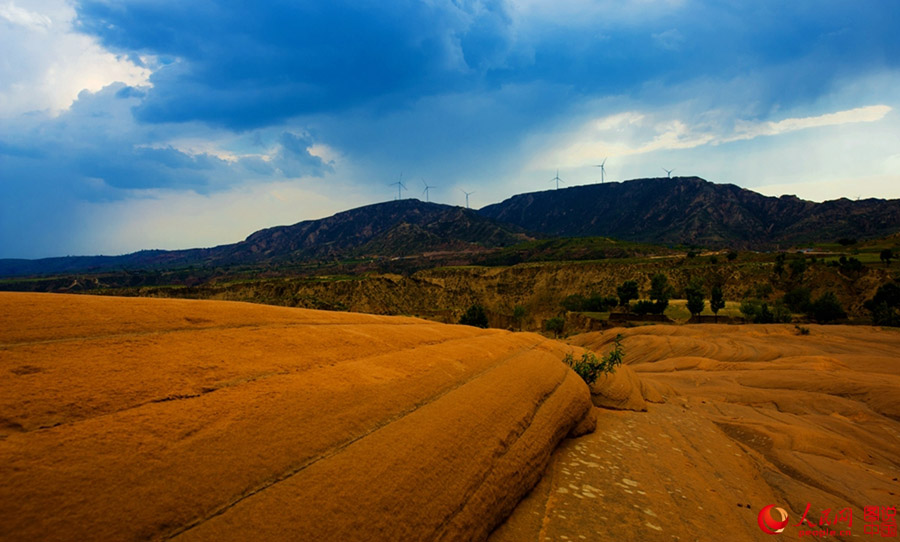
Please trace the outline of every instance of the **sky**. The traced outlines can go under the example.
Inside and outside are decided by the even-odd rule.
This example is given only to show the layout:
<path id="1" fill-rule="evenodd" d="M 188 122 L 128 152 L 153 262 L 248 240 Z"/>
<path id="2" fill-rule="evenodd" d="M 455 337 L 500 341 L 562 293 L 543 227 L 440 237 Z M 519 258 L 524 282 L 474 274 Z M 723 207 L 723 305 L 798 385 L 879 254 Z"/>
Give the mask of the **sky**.
<path id="1" fill-rule="evenodd" d="M 900 79 L 900 3 L 895 0 L 361 0 L 191 0 L 0 0 L 0 189 L 0 259 L 126 253 L 143 249 L 204 247 L 240 241 L 257 229 L 327 216 L 343 210 L 396 198 L 398 179 L 407 186 L 401 197 L 425 199 L 426 183 L 431 201 L 455 205 L 484 206 L 520 193 L 552 189 L 557 171 L 564 187 L 600 182 L 603 159 L 606 182 L 680 174 L 740 186 L 768 195 L 792 194 L 815 201 L 841 198 L 900 198 Z"/>

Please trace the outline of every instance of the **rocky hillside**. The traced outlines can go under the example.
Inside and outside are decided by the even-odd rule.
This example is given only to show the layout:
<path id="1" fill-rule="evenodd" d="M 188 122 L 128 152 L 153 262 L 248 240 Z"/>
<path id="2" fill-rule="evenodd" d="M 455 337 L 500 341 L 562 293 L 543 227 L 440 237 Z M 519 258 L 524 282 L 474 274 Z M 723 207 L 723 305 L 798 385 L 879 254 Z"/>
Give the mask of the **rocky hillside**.
<path id="1" fill-rule="evenodd" d="M 793 196 L 769 197 L 729 184 L 715 184 L 696 177 L 679 177 L 670 179 L 662 178 L 590 185 L 518 195 L 480 210 L 484 216 L 549 236 L 605 236 L 634 241 L 668 244 L 690 244 L 713 247 L 770 248 L 812 241 L 835 240 L 842 237 L 865 238 L 889 235 L 900 230 L 900 200 L 869 199 L 860 201 L 843 199 L 819 203 L 803 200 Z"/>
<path id="2" fill-rule="evenodd" d="M 500 224 L 469 209 L 408 199 L 371 205 L 339 213 L 324 219 L 303 221 L 289 226 L 280 226 L 257 231 L 241 242 L 212 248 L 170 251 L 143 251 L 121 256 L 68 257 L 37 260 L 0 260 L 0 276 L 86 272 L 127 269 L 156 269 L 189 266 L 211 266 L 218 267 L 370 257 L 400 258 L 416 254 L 447 251 L 482 251 L 488 248 L 508 246 L 531 238 L 516 226 Z"/>
<path id="3" fill-rule="evenodd" d="M 94 289 L 110 295 L 201 298 L 253 302 L 308 308 L 390 315 L 413 315 L 447 323 L 456 323 L 467 308 L 476 303 L 485 306 L 491 327 L 541 331 L 544 320 L 562 314 L 561 300 L 570 295 L 615 295 L 617 286 L 626 280 L 636 280 L 643 298 L 648 295 L 652 274 L 664 273 L 680 298 L 691 280 L 699 278 L 707 285 L 722 284 L 726 300 L 734 302 L 759 296 L 757 290 L 768 292 L 763 298 L 770 303 L 798 285 L 809 287 L 814 298 L 829 290 L 836 293 L 842 305 L 852 317 L 868 317 L 862 304 L 874 295 L 879 286 L 891 280 L 892 274 L 889 268 L 866 267 L 857 275 L 844 275 L 837 267 L 820 264 L 810 265 L 800 277 L 792 278 L 786 273 L 782 279 L 774 274 L 772 262 L 756 261 L 711 264 L 707 262 L 670 258 L 655 258 L 640 262 L 600 262 L 525 264 L 507 267 L 459 267 L 424 270 L 405 276 L 394 274 L 373 274 L 357 277 L 280 278 L 183 287 L 106 288 L 100 283 Z M 512 316 L 516 305 L 525 308 L 525 318 L 516 322 Z"/>

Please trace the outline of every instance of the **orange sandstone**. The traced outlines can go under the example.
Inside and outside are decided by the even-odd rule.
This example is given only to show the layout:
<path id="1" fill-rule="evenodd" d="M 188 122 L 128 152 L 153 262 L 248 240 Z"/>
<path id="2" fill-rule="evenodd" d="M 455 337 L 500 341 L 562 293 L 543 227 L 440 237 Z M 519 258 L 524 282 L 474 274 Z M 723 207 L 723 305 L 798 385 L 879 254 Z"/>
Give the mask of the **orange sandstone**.
<path id="1" fill-rule="evenodd" d="M 471 540 L 485 538 L 539 479 L 554 448 L 591 408 L 588 388 L 559 361 L 570 347 L 532 335 L 437 324 L 414 319 L 291 309 L 225 302 L 3 293 L 0 299 L 0 536 L 5 540 L 126 540 L 151 539 L 230 540 L 394 540 L 417 539 Z"/>
<path id="2" fill-rule="evenodd" d="M 849 541 L 865 536 L 865 506 L 891 507 L 900 503 L 900 330 L 857 326 L 810 326 L 810 335 L 800 335 L 791 325 L 688 325 L 636 327 L 575 336 L 569 342 L 602 353 L 609 350 L 617 333 L 624 334 L 625 361 L 639 379 L 642 392 L 652 389 L 666 400 L 663 404 L 648 403 L 647 412 L 599 411 L 595 433 L 562 444 L 546 477 L 492 538 L 493 542 L 532 540 L 620 540 L 651 541 L 694 540 L 766 541 L 776 538 L 759 530 L 756 516 L 765 505 L 775 504 L 789 511 L 790 524 L 781 538 L 798 539 L 800 520 L 808 505 L 812 522 L 817 525 L 824 510 L 830 510 L 830 519 L 848 506 L 853 512 L 853 528 L 845 523 L 834 529 L 851 531 L 853 535 L 828 538 Z"/>

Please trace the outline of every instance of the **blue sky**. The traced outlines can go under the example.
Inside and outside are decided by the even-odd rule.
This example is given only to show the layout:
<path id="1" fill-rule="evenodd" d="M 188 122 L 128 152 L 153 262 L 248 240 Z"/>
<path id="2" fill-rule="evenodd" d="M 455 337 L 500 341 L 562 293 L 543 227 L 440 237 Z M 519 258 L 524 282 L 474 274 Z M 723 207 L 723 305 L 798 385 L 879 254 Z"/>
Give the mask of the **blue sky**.
<path id="1" fill-rule="evenodd" d="M 185 248 L 235 242 L 260 228 L 326 216 L 341 210 L 397 197 L 392 183 L 402 176 L 408 188 L 403 197 L 420 197 L 427 181 L 432 201 L 462 205 L 469 190 L 474 208 L 520 193 L 549 189 L 557 169 L 566 186 L 599 182 L 597 164 L 606 157 L 607 181 L 665 175 L 664 168 L 773 195 L 792 194 L 818 201 L 840 197 L 900 198 L 900 35 L 891 23 L 900 19 L 900 3 L 895 0 L 840 1 L 832 0 L 560 0 L 232 1 L 200 0 L 0 0 L 0 142 L 0 257 L 40 257 L 73 254 L 118 254 L 146 248 Z"/>

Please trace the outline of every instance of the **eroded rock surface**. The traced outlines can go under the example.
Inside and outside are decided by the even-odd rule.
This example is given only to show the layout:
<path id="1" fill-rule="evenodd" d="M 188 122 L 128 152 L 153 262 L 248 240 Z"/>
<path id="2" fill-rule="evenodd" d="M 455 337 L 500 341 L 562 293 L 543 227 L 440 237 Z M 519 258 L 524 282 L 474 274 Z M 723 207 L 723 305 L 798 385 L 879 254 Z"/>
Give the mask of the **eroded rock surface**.
<path id="1" fill-rule="evenodd" d="M 757 527 L 757 514 L 765 506 L 773 503 L 788 510 L 790 521 L 782 539 L 798 539 L 800 519 L 809 504 L 813 524 L 827 508 L 832 515 L 849 506 L 853 511 L 852 536 L 833 536 L 828 539 L 850 540 L 865 536 L 864 506 L 890 507 L 900 505 L 900 331 L 868 327 L 810 326 L 810 335 L 801 335 L 790 325 L 741 326 L 699 325 L 638 327 L 576 336 L 570 342 L 602 353 L 609 350 L 616 333 L 623 333 L 626 361 L 643 383 L 664 395 L 665 404 L 649 404 L 647 412 L 599 410 L 596 432 L 561 445 L 547 476 L 492 537 L 492 542 L 542 540 L 773 540 Z"/>
<path id="2" fill-rule="evenodd" d="M 591 407 L 588 389 L 560 360 L 570 347 L 533 335 L 437 324 L 414 319 L 279 308 L 241 303 L 3 293 L 0 297 L 0 510 L 3 540 L 343 540 L 483 540 L 540 478 L 555 446 L 582 420 Z"/>

